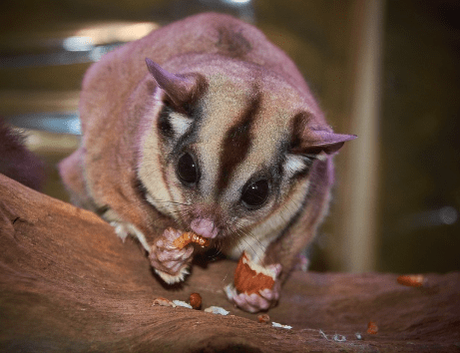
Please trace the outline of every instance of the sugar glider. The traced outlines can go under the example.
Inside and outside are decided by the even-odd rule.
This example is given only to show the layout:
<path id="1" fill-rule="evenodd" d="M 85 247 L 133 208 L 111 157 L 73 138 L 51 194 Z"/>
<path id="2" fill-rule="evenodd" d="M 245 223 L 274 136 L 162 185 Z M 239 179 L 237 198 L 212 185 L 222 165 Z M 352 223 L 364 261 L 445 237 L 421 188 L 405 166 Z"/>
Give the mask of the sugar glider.
<path id="1" fill-rule="evenodd" d="M 191 231 L 207 239 L 227 256 L 238 259 L 244 251 L 255 265 L 275 272 L 276 284 L 273 288 L 251 294 L 241 293 L 231 286 L 225 291 L 230 300 L 246 311 L 254 312 L 267 309 L 277 302 L 281 283 L 293 265 L 297 255 L 312 239 L 327 210 L 333 177 L 332 155 L 355 136 L 334 133 L 296 66 L 284 52 L 267 40 L 263 33 L 251 25 L 227 15 L 208 13 L 187 18 L 154 31 L 142 39 L 126 44 L 104 56 L 100 61 L 92 65 L 84 77 L 79 108 L 83 134 L 80 148 L 59 165 L 61 176 L 71 195 L 72 202 L 99 214 L 114 227 L 120 237 L 135 236 L 145 249 L 156 272 L 168 284 L 184 281 L 196 249 L 191 244 L 180 250 L 171 245 L 181 232 Z"/>

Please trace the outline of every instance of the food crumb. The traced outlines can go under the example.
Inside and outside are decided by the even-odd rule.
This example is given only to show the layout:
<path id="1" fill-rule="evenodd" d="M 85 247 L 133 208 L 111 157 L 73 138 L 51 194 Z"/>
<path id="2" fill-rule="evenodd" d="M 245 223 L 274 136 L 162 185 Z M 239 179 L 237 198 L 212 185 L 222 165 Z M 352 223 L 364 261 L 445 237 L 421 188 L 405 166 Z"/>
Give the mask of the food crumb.
<path id="1" fill-rule="evenodd" d="M 198 293 L 191 293 L 189 299 L 190 305 L 191 305 L 193 309 L 199 310 L 201 306 L 202 302 L 202 299 L 200 294 Z"/>
<path id="2" fill-rule="evenodd" d="M 189 304 L 183 301 L 179 300 L 173 300 L 173 303 L 177 306 L 179 306 L 187 308 L 192 309 L 192 306 Z"/>
<path id="3" fill-rule="evenodd" d="M 425 279 L 423 275 L 419 274 L 417 275 L 402 275 L 397 278 L 397 282 L 400 284 L 407 286 L 416 287 L 422 287 L 424 283 Z"/>
<path id="4" fill-rule="evenodd" d="M 215 306 L 210 306 L 203 311 L 215 314 L 226 315 L 230 314 L 228 313 L 230 312 L 221 307 Z"/>
<path id="5" fill-rule="evenodd" d="M 276 322 L 272 322 L 272 326 L 274 327 L 288 329 L 292 329 L 292 326 L 286 325 L 281 324 Z"/>
<path id="6" fill-rule="evenodd" d="M 377 334 L 378 332 L 378 325 L 377 327 L 376 323 L 371 321 L 371 322 L 368 323 L 368 327 L 366 332 L 369 334 Z"/>
<path id="7" fill-rule="evenodd" d="M 155 305 L 163 306 L 176 307 L 176 304 L 175 304 L 171 301 L 165 298 L 161 297 L 154 299 L 152 306 L 157 306 Z"/>
<path id="8" fill-rule="evenodd" d="M 258 314 L 258 319 L 259 323 L 261 323 L 268 324 L 270 321 L 270 316 L 267 314 L 260 314 L 259 316 Z"/>

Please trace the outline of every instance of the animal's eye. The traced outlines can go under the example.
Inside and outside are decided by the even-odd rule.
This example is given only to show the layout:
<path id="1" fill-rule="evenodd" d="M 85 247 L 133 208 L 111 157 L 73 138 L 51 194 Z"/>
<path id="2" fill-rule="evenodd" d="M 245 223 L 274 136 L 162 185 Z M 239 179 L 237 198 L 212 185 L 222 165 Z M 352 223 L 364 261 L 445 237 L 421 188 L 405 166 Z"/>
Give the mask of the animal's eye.
<path id="1" fill-rule="evenodd" d="M 198 182 L 200 176 L 199 171 L 198 165 L 193 157 L 190 153 L 184 153 L 178 160 L 177 168 L 176 172 L 178 177 L 183 184 L 189 186 Z"/>
<path id="2" fill-rule="evenodd" d="M 245 206 L 250 209 L 255 209 L 260 207 L 264 204 L 268 197 L 269 193 L 269 184 L 267 180 L 263 179 L 256 181 L 249 184 L 244 188 L 241 199 Z"/>

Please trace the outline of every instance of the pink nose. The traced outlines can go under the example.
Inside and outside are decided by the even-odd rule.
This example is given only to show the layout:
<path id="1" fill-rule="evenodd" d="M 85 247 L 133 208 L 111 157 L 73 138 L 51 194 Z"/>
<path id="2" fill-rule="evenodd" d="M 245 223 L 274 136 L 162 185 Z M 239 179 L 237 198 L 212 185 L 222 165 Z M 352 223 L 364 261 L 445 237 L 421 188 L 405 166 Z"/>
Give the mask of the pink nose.
<path id="1" fill-rule="evenodd" d="M 196 233 L 206 238 L 208 238 L 212 239 L 216 237 L 218 233 L 218 229 L 215 226 L 213 222 L 207 219 L 205 219 L 197 218 L 191 222 L 191 229 Z"/>

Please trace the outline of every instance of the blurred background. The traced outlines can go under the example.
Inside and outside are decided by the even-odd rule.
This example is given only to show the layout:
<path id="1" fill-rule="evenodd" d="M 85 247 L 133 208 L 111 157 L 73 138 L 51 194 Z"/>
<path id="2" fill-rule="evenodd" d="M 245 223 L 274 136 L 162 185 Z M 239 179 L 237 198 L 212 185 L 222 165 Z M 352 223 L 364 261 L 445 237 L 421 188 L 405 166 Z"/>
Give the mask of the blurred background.
<path id="1" fill-rule="evenodd" d="M 73 0 L 3 0 L 0 7 L 0 115 L 27 135 L 26 146 L 46 162 L 48 175 L 44 192 L 53 197 L 69 201 L 57 173 L 56 163 L 77 149 L 80 128 L 77 108 L 81 81 L 86 69 L 105 53 L 128 41 L 134 40 L 167 23 L 196 13 L 210 10 L 232 14 L 261 28 L 269 39 L 286 51 L 297 64 L 319 100 L 330 123 L 337 132 L 358 134 L 359 138 L 347 144 L 335 158 L 337 175 L 331 210 L 313 246 L 307 250 L 312 259 L 311 269 L 319 271 L 388 271 L 400 273 L 441 272 L 460 270 L 460 228 L 459 224 L 460 192 L 460 2 L 456 0 L 424 1 L 414 0 L 396 1 L 348 0 L 332 1 L 310 0 Z"/>

